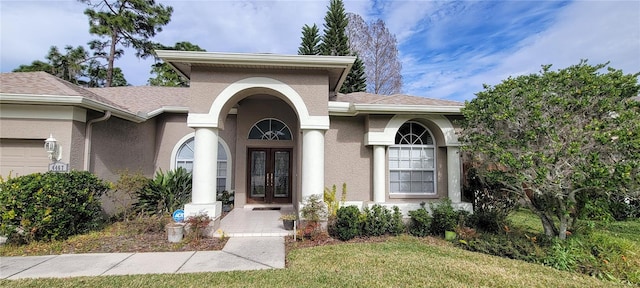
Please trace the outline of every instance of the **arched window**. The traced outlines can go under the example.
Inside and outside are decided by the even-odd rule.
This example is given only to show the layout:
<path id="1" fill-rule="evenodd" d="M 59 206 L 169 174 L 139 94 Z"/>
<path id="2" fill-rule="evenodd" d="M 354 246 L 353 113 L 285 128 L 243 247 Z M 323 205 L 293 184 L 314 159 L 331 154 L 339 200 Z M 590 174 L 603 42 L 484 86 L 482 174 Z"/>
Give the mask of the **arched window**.
<path id="1" fill-rule="evenodd" d="M 229 163 L 230 158 L 228 149 L 223 141 L 219 138 L 218 144 L 217 173 L 216 190 L 219 192 L 226 190 L 230 190 L 230 172 L 231 166 Z M 183 167 L 184 168 L 191 172 L 193 170 L 194 150 L 194 137 L 192 136 L 185 139 L 176 152 L 174 164 L 173 168 Z"/>
<path id="2" fill-rule="evenodd" d="M 265 140 L 292 140 L 292 135 L 290 130 L 284 123 L 277 119 L 272 118 L 268 118 L 259 121 L 252 127 L 249 133 L 248 139 Z"/>
<path id="3" fill-rule="evenodd" d="M 389 147 L 390 190 L 390 194 L 403 195 L 436 195 L 436 164 L 434 139 L 429 130 L 419 122 L 409 121 L 400 126 L 395 138 L 395 145 Z"/>

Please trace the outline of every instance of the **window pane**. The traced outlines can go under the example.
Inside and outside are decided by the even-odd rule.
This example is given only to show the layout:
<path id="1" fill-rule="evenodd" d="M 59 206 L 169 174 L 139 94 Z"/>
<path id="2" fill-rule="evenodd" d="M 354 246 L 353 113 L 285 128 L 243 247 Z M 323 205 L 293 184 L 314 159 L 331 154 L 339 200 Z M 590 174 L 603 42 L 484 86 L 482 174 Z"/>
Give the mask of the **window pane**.
<path id="1" fill-rule="evenodd" d="M 227 160 L 227 155 L 225 150 L 221 143 L 219 141 L 218 146 L 218 160 Z"/>
<path id="2" fill-rule="evenodd" d="M 395 147 L 390 147 L 389 150 L 389 156 L 390 160 L 392 158 L 397 158 L 399 155 L 399 149 L 401 148 Z"/>
<path id="3" fill-rule="evenodd" d="M 401 172 L 395 171 L 390 171 L 390 180 L 393 181 L 398 181 L 399 179 L 399 173 Z"/>

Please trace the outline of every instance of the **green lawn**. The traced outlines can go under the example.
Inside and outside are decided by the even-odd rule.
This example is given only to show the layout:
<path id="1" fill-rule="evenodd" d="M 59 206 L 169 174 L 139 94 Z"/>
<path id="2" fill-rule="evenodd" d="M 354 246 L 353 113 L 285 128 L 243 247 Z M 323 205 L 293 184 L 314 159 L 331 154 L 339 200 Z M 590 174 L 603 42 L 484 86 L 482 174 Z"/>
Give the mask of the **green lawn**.
<path id="1" fill-rule="evenodd" d="M 278 270 L 168 275 L 111 276 L 62 279 L 46 279 L 7 281 L 0 281 L 0 286 L 23 287 L 430 287 L 611 287 L 617 284 L 605 282 L 581 274 L 564 272 L 538 265 L 465 251 L 438 239 L 428 238 L 420 239 L 407 236 L 400 236 L 383 243 L 361 243 L 326 246 L 293 250 L 288 256 L 288 268 Z"/>

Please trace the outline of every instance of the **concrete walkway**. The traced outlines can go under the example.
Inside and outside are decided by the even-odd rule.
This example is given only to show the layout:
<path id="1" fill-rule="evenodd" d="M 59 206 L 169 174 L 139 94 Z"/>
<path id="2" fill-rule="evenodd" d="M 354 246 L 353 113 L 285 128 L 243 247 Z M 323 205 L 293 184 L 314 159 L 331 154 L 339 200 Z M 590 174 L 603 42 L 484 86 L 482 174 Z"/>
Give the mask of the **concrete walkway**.
<path id="1" fill-rule="evenodd" d="M 225 236 L 231 237 L 221 251 L 160 252 L 140 253 L 108 253 L 72 254 L 20 257 L 0 257 L 0 279 L 13 279 L 50 277 L 57 278 L 85 276 L 148 274 L 209 272 L 272 269 L 285 268 L 285 252 L 283 236 L 292 233 L 283 229 L 280 215 L 291 211 L 286 210 L 278 211 L 271 210 L 263 211 L 253 211 L 249 209 L 237 208 L 222 219 L 219 231 L 225 231 Z"/>

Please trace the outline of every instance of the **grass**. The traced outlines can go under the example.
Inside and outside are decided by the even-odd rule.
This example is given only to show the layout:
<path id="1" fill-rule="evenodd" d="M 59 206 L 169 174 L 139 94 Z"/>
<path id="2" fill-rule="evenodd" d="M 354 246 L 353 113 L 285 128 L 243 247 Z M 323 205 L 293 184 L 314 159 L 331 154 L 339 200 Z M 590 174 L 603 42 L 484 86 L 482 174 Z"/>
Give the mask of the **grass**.
<path id="1" fill-rule="evenodd" d="M 506 259 L 462 250 L 440 239 L 402 236 L 389 238 L 388 242 L 333 245 L 291 250 L 287 257 L 288 269 L 237 272 L 120 276 L 85 277 L 64 279 L 36 279 L 9 281 L 0 281 L 0 286 L 23 287 L 180 287 L 252 287 L 256 286 L 269 287 L 617 287 L 614 283 L 601 281 L 581 274 L 560 271 L 540 265 Z"/>

